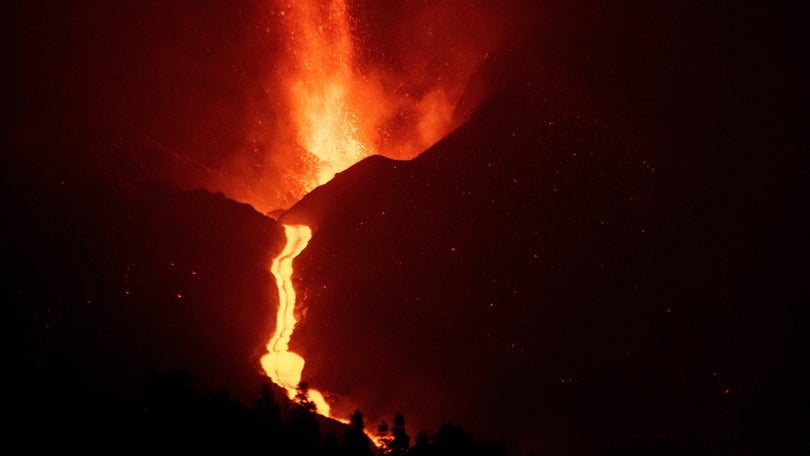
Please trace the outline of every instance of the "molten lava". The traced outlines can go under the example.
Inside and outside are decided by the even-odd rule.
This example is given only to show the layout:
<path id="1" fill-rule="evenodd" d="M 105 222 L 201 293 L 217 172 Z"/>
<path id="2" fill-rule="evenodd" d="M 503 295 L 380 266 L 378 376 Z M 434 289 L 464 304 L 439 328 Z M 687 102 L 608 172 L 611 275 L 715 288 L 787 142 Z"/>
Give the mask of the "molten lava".
<path id="1" fill-rule="evenodd" d="M 293 122 L 297 128 L 297 138 L 299 145 L 312 155 L 307 175 L 302 178 L 306 192 L 329 181 L 337 173 L 374 153 L 373 140 L 375 118 L 364 108 L 377 100 L 367 100 L 372 94 L 367 92 L 362 96 L 357 77 L 354 72 L 354 51 L 346 3 L 342 0 L 335 0 L 328 2 L 293 2 L 280 12 L 288 32 L 288 53 L 292 58 L 284 78 Z"/>
<path id="2" fill-rule="evenodd" d="M 286 24 L 289 30 L 291 52 L 295 60 L 293 76 L 287 80 L 292 114 L 298 127 L 298 141 L 303 148 L 314 156 L 314 171 L 308 178 L 307 191 L 330 180 L 338 172 L 347 168 L 373 152 L 368 140 L 370 125 L 367 117 L 361 117 L 361 108 L 350 101 L 360 99 L 352 93 L 355 89 L 353 69 L 353 46 L 346 5 L 343 0 L 337 0 L 322 4 L 318 2 L 294 2 L 285 13 L 291 19 Z"/>
<path id="3" fill-rule="evenodd" d="M 268 354 L 262 357 L 261 364 L 265 372 L 272 381 L 286 389 L 291 399 L 295 397 L 298 385 L 301 381 L 301 377 L 305 362 L 301 356 L 289 350 L 289 342 L 297 321 L 295 315 L 296 295 L 292 281 L 293 268 L 292 264 L 294 259 L 307 245 L 311 237 L 311 230 L 305 225 L 284 225 L 286 238 L 285 248 L 280 255 L 273 260 L 271 271 L 276 280 L 279 298 L 279 307 L 277 315 L 275 332 L 267 346 Z M 317 412 L 325 416 L 329 416 L 330 408 L 323 398 L 322 394 L 315 390 L 310 390 L 310 400 L 315 403 Z"/>

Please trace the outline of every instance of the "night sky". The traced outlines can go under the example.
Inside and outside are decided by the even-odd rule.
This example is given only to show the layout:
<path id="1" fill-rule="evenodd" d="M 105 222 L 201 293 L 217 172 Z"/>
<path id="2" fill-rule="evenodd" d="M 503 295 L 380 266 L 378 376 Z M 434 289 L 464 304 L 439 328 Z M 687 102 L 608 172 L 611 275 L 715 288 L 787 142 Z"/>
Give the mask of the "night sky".
<path id="1" fill-rule="evenodd" d="M 42 423 L 38 410 L 71 406 L 76 391 L 96 402 L 131 401 L 152 370 L 187 370 L 203 388 L 222 388 L 247 401 L 263 381 L 258 361 L 274 326 L 276 294 L 267 266 L 284 245 L 282 223 L 307 222 L 316 234 L 296 263 L 296 282 L 303 305 L 291 348 L 307 359 L 304 378 L 331 398 L 340 417 L 361 408 L 371 424 L 404 413 L 411 435 L 456 421 L 480 439 L 504 441 L 515 454 L 799 454 L 808 450 L 807 304 L 807 74 L 798 13 L 783 5 L 741 7 L 730 2 L 682 2 L 673 6 L 579 1 L 567 5 L 459 2 L 353 2 L 350 7 L 364 68 L 389 68 L 417 91 L 434 83 L 464 83 L 458 128 L 412 161 L 370 157 L 303 197 L 285 189 L 300 161 L 282 145 L 289 137 L 274 75 L 283 58 L 267 4 L 251 1 L 200 6 L 192 2 L 119 4 L 4 3 L 4 87 L 2 127 L 3 275 L 5 382 L 19 424 Z M 453 73 L 461 55 L 486 55 L 467 79 Z"/>

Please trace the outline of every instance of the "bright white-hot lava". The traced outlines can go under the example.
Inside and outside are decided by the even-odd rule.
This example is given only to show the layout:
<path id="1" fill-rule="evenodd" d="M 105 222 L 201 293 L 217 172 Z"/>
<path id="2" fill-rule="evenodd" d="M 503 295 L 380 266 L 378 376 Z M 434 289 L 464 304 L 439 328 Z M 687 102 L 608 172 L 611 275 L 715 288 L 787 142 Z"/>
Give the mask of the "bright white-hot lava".
<path id="1" fill-rule="evenodd" d="M 278 290 L 279 302 L 275 332 L 267 346 L 268 353 L 261 360 L 261 364 L 265 372 L 272 381 L 286 389 L 291 399 L 295 397 L 305 363 L 304 359 L 299 355 L 289 350 L 289 343 L 297 321 L 295 315 L 296 293 L 292 282 L 293 266 L 293 259 L 307 246 L 312 234 L 310 228 L 304 225 L 284 225 L 285 230 L 286 242 L 284 249 L 273 261 L 271 271 L 275 278 Z M 330 408 L 319 391 L 309 389 L 309 398 L 316 406 L 316 411 L 325 416 L 329 416 Z"/>

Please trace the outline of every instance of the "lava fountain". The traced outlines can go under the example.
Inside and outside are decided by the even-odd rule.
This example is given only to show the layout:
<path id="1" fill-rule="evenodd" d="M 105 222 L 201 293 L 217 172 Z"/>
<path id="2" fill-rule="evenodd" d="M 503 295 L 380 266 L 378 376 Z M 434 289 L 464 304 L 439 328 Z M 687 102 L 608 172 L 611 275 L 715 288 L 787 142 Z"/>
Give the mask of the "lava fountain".
<path id="1" fill-rule="evenodd" d="M 291 113 L 298 130 L 298 142 L 311 155 L 313 172 L 306 178 L 305 189 L 309 191 L 331 179 L 334 175 L 374 152 L 370 138 L 374 121 L 362 112 L 362 106 L 357 102 L 363 98 L 355 95 L 357 88 L 353 67 L 353 45 L 346 3 L 342 0 L 335 0 L 328 2 L 293 2 L 280 12 L 285 19 L 283 23 L 288 32 L 289 52 L 293 61 L 285 78 Z"/>

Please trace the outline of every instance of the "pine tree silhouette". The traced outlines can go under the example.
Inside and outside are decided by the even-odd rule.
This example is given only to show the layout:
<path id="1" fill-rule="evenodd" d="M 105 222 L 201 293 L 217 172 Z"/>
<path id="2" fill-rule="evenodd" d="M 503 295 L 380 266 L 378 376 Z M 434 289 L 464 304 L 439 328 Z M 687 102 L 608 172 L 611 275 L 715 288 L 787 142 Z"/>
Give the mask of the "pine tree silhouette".
<path id="1" fill-rule="evenodd" d="M 350 417 L 350 427 L 345 431 L 344 438 L 344 447 L 349 455 L 366 456 L 374 456 L 371 443 L 366 435 L 364 430 L 365 426 L 362 413 L 357 409 Z"/>
<path id="2" fill-rule="evenodd" d="M 390 453 L 394 455 L 402 455 L 406 454 L 410 446 L 410 436 L 407 434 L 405 426 L 405 419 L 403 415 L 398 412 L 394 417 L 392 431 L 392 440 L 387 444 L 390 449 Z"/>

